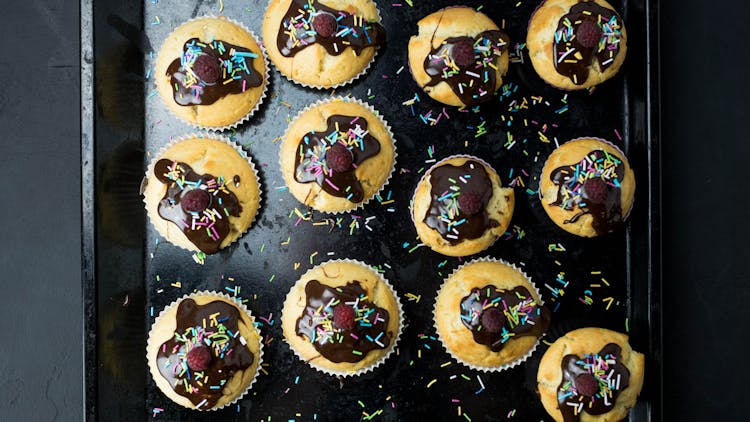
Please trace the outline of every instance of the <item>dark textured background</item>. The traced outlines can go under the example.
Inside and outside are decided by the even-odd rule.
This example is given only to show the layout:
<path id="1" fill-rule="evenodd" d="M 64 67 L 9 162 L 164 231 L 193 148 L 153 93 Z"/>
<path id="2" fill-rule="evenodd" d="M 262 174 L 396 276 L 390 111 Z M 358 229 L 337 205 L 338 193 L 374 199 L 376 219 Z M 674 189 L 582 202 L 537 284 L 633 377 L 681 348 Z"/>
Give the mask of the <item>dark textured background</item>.
<path id="1" fill-rule="evenodd" d="M 744 420 L 739 413 L 748 407 L 746 399 L 749 366 L 741 361 L 747 354 L 737 344 L 748 332 L 748 308 L 743 306 L 750 295 L 750 275 L 745 264 L 750 261 L 750 247 L 745 246 L 750 232 L 741 212 L 747 208 L 748 195 L 739 185 L 750 148 L 744 128 L 749 118 L 748 90 L 743 71 L 750 62 L 742 47 L 750 35 L 750 27 L 740 18 L 750 12 L 750 3 L 735 1 L 734 7 L 713 8 L 696 0 L 662 2 L 661 8 L 662 90 L 664 357 L 665 420 Z M 0 325 L 3 335 L 0 345 L 0 421 L 75 420 L 82 418 L 82 367 L 80 250 L 79 73 L 78 2 L 66 0 L 31 0 L 3 8 L 5 21 L 0 27 L 0 38 L 11 41 L 0 58 L 0 119 L 2 154 L 0 158 L 0 195 L 4 203 L 0 210 Z"/>

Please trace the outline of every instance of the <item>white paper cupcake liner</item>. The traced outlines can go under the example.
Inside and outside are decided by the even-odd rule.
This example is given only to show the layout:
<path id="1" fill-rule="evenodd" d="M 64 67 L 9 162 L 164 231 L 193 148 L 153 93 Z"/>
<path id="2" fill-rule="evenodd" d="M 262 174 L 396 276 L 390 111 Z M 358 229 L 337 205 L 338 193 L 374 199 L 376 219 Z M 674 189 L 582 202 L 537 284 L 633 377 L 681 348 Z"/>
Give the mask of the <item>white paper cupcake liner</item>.
<path id="1" fill-rule="evenodd" d="M 367 268 L 377 275 L 379 281 L 388 287 L 395 300 L 399 316 L 398 329 L 390 344 L 388 349 L 383 356 L 368 366 L 359 369 L 354 371 L 342 371 L 324 367 L 311 360 L 307 360 L 293 347 L 287 342 L 290 348 L 300 360 L 316 370 L 335 377 L 352 377 L 361 375 L 372 371 L 383 364 L 394 351 L 396 348 L 403 330 L 404 324 L 404 315 L 400 298 L 393 287 L 384 277 L 371 266 L 361 261 L 350 259 L 336 259 L 324 262 L 312 268 L 302 275 L 298 281 L 290 288 L 290 292 L 285 296 L 284 304 L 289 300 L 293 292 L 294 286 L 309 273 L 315 269 L 321 266 L 333 263 L 342 262 L 356 264 Z M 282 321 L 284 318 L 284 313 L 287 309 L 282 309 Z M 297 316 L 293 316 L 296 321 Z"/>
<path id="2" fill-rule="evenodd" d="M 173 146 L 187 140 L 198 138 L 214 140 L 222 142 L 230 146 L 238 152 L 248 163 L 255 177 L 256 182 L 258 186 L 258 206 L 255 214 L 245 230 L 231 243 L 220 249 L 217 253 L 227 248 L 233 243 L 242 238 L 253 225 L 262 207 L 263 190 L 257 170 L 250 156 L 235 142 L 224 136 L 212 133 L 200 133 L 194 132 L 172 139 L 156 153 L 148 166 L 140 188 L 140 194 L 143 195 L 143 202 L 146 209 L 148 218 L 150 223 L 159 234 L 160 236 L 174 245 L 191 252 L 201 252 L 198 247 L 190 248 L 171 242 L 168 238 L 166 233 L 162 232 L 158 226 L 154 223 L 155 219 L 161 219 L 158 213 L 154 214 L 149 210 L 148 204 L 146 198 L 143 194 L 149 181 L 156 183 L 162 183 L 155 179 L 154 172 L 154 167 L 157 161 L 162 158 L 166 151 Z"/>
<path id="3" fill-rule="evenodd" d="M 315 210 L 317 211 L 335 215 L 351 213 L 362 208 L 374 198 L 378 196 L 389 183 L 395 169 L 398 154 L 395 139 L 391 128 L 387 122 L 379 112 L 372 106 L 368 103 L 353 97 L 347 97 L 337 96 L 319 100 L 314 103 L 307 106 L 302 110 L 292 119 L 284 133 L 279 151 L 279 163 L 282 163 L 283 146 L 287 141 L 289 130 L 296 120 L 309 111 L 325 104 L 339 101 L 358 104 L 366 109 L 376 117 L 382 123 L 388 134 L 393 150 L 393 163 L 386 178 L 378 190 L 373 194 L 352 208 L 338 211 L 327 211 Z M 321 195 L 330 195 L 326 192 L 321 190 Z M 304 205 L 316 209 L 309 205 L 299 201 Z M 288 188 L 287 180 L 284 180 L 285 184 Z"/>
<path id="4" fill-rule="evenodd" d="M 258 336 L 258 353 L 255 357 L 257 360 L 257 366 L 252 379 L 242 393 L 238 395 L 235 399 L 221 406 L 210 408 L 202 408 L 183 406 L 193 410 L 204 411 L 213 411 L 221 409 L 236 403 L 242 399 L 251 389 L 253 385 L 257 380 L 263 360 L 263 343 L 261 333 L 259 329 L 255 324 L 255 319 L 250 310 L 242 303 L 232 297 L 220 292 L 208 291 L 204 290 L 185 295 L 175 300 L 164 308 L 155 319 L 149 331 L 146 348 L 146 360 L 152 377 L 156 379 L 163 376 L 158 371 L 155 362 L 152 366 L 148 353 L 151 348 L 151 343 L 152 339 L 151 332 L 154 327 L 158 325 L 163 316 L 171 308 L 178 305 L 181 301 L 198 296 L 213 296 L 228 300 L 241 311 L 248 315 L 250 319 L 254 329 Z M 158 349 L 159 345 L 155 345 L 156 349 L 158 355 Z M 183 404 L 174 402 L 178 404 Z"/>
<path id="5" fill-rule="evenodd" d="M 450 160 L 460 158 L 468 159 L 476 161 L 490 169 L 497 175 L 500 180 L 502 188 L 511 186 L 502 185 L 502 181 L 498 172 L 488 163 L 482 159 L 472 155 L 464 154 L 456 154 L 444 158 L 432 165 L 422 176 L 416 186 L 410 202 L 410 216 L 413 224 L 416 229 L 416 222 L 414 214 L 413 205 L 415 201 L 418 187 L 427 182 L 427 178 L 433 170 L 444 164 Z M 483 249 L 473 253 L 479 253 L 491 247 L 501 237 L 496 237 Z M 432 249 L 429 244 L 424 244 Z"/>
<path id="6" fill-rule="evenodd" d="M 375 60 L 380 50 L 380 46 L 376 46 L 374 55 L 362 71 L 345 81 L 332 85 L 322 85 L 308 84 L 294 79 L 285 73 L 272 61 L 273 65 L 279 72 L 283 76 L 289 81 L 295 84 L 305 87 L 319 90 L 330 89 L 335 89 L 352 83 L 366 74 Z M 382 19 L 376 3 L 376 10 L 378 15 L 377 22 L 381 24 Z M 267 10 L 271 3 L 279 0 L 269 0 L 266 10 Z"/>
<path id="7" fill-rule="evenodd" d="M 608 145 L 615 149 L 627 163 L 631 169 L 629 160 L 627 156 L 618 146 L 611 142 L 602 138 L 592 136 L 588 137 L 582 137 L 574 138 L 560 145 L 551 152 L 545 161 L 540 174 L 538 191 L 537 195 L 540 201 L 543 202 L 541 183 L 542 183 L 542 176 L 546 172 L 549 161 L 549 157 L 558 149 L 564 145 L 572 142 L 586 140 L 594 140 L 599 141 Z M 623 224 L 627 220 L 634 206 L 635 202 L 634 199 L 628 210 L 623 213 L 622 220 Z"/>
<path id="8" fill-rule="evenodd" d="M 204 126 L 194 122 L 191 122 L 179 116 L 166 104 L 167 100 L 161 94 L 159 96 L 170 114 L 180 120 L 196 128 L 209 131 L 218 132 L 234 129 L 251 118 L 260 107 L 264 100 L 267 94 L 270 74 L 269 70 L 270 63 L 264 45 L 259 41 L 260 39 L 256 34 L 240 22 L 224 16 L 205 15 L 187 20 L 173 30 L 167 37 L 158 51 L 162 52 L 163 45 L 172 33 L 184 25 L 190 22 L 203 19 L 220 19 L 229 22 L 238 26 L 251 35 L 259 47 L 264 63 L 264 70 L 262 88 L 261 94 L 254 106 L 246 115 L 230 125 L 220 126 Z"/>
<path id="9" fill-rule="evenodd" d="M 513 264 L 501 259 L 492 258 L 488 256 L 474 259 L 461 265 L 454 270 L 444 280 L 437 292 L 435 303 L 433 305 L 433 324 L 435 327 L 437 335 L 443 347 L 454 360 L 472 369 L 484 372 L 497 372 L 506 370 L 517 366 L 525 362 L 536 350 L 546 333 L 541 334 L 537 339 L 533 346 L 523 355 L 509 363 L 498 366 L 484 366 L 478 365 L 465 361 L 451 350 L 446 343 L 443 336 L 439 331 L 436 323 L 437 319 L 437 300 L 443 288 L 447 283 L 457 272 L 463 268 L 478 262 L 490 262 L 499 263 L 508 266 L 521 273 L 536 293 L 539 300 L 538 306 L 545 305 L 541 293 L 529 276 L 520 268 Z M 483 347 L 483 345 L 476 345 Z"/>

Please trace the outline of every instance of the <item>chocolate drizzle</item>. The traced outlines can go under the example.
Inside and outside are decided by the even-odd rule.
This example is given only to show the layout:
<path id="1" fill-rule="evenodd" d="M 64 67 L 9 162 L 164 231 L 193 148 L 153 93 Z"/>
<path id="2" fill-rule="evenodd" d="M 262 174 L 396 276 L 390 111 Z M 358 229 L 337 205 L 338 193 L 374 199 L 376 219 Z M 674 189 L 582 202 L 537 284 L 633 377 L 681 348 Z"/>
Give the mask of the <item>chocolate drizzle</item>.
<path id="1" fill-rule="evenodd" d="M 423 220 L 427 226 L 435 230 L 452 245 L 457 244 L 466 239 L 473 239 L 481 237 L 487 229 L 498 226 L 498 222 L 490 218 L 486 211 L 486 206 L 493 194 L 493 185 L 486 170 L 482 164 L 473 160 L 467 160 L 462 166 L 455 166 L 447 163 L 439 166 L 431 171 L 429 178 L 431 186 L 431 204 Z M 463 211 L 459 204 L 462 195 L 472 195 L 480 202 L 479 211 L 471 214 Z"/>
<path id="2" fill-rule="evenodd" d="M 298 335 L 306 337 L 323 357 L 333 362 L 357 362 L 363 359 L 371 350 L 387 348 L 394 336 L 393 332 L 388 331 L 389 315 L 388 311 L 372 303 L 368 296 L 368 292 L 363 289 L 358 281 L 351 281 L 344 286 L 333 288 L 322 284 L 316 280 L 311 280 L 305 285 L 306 307 L 296 323 Z M 336 307 L 351 306 L 354 310 L 351 328 L 342 328 L 335 320 Z"/>
<path id="3" fill-rule="evenodd" d="M 161 374 L 178 394 L 187 398 L 197 407 L 203 409 L 212 408 L 223 395 L 223 387 L 237 371 L 243 371 L 250 367 L 254 361 L 253 353 L 242 342 L 238 324 L 240 312 L 237 308 L 221 300 L 213 301 L 204 305 L 199 305 L 192 299 L 185 299 L 179 303 L 176 316 L 176 329 L 173 338 L 162 344 L 157 355 L 157 366 Z M 192 371 L 187 363 L 187 355 L 193 348 L 208 346 L 211 353 L 210 363 L 204 371 Z"/>
<path id="4" fill-rule="evenodd" d="M 600 69 L 603 70 L 611 66 L 620 49 L 619 44 L 622 38 L 622 20 L 616 12 L 601 6 L 593 1 L 583 1 L 571 7 L 568 13 L 560 18 L 554 39 L 553 52 L 554 65 L 558 73 L 569 78 L 575 85 L 581 85 L 585 83 L 589 74 L 589 69 L 595 58 L 599 64 Z M 582 37 L 579 29 L 582 23 L 587 20 L 592 22 L 597 26 L 587 36 L 595 38 L 589 47 L 591 41 Z"/>
<path id="5" fill-rule="evenodd" d="M 576 422 L 580 420 L 581 413 L 585 412 L 591 415 L 599 415 L 607 413 L 614 408 L 616 400 L 620 393 L 628 387 L 630 374 L 626 366 L 620 362 L 621 358 L 621 349 L 619 345 L 610 342 L 597 354 L 586 354 L 583 359 L 575 355 L 566 355 L 562 361 L 562 380 L 557 392 L 559 408 L 563 416 L 564 422 Z"/>
<path id="6" fill-rule="evenodd" d="M 600 150 L 595 150 L 590 152 L 578 163 L 557 168 L 550 173 L 550 180 L 559 187 L 557 197 L 550 205 L 558 206 L 566 210 L 571 210 L 577 207 L 581 211 L 563 223 L 574 223 L 582 216 L 586 214 L 592 214 L 592 227 L 598 235 L 610 232 L 622 222 L 621 195 L 620 185 L 625 175 L 625 170 L 623 160 L 613 154 Z"/>
<path id="7" fill-rule="evenodd" d="M 203 43 L 197 38 L 191 38 L 184 45 L 182 55 L 171 63 L 167 69 L 167 74 L 170 78 L 174 100 L 178 104 L 183 106 L 198 105 L 209 105 L 228 95 L 241 93 L 251 88 L 261 86 L 263 81 L 262 76 L 252 65 L 252 61 L 259 58 L 259 53 L 219 40 L 215 40 L 209 43 Z M 202 64 L 201 69 L 196 69 L 196 63 Z M 206 60 L 198 58 L 202 56 L 207 56 Z M 210 69 L 207 73 L 206 68 Z"/>
<path id="8" fill-rule="evenodd" d="M 355 204 L 365 200 L 362 186 L 356 176 L 356 170 L 365 160 L 376 155 L 380 152 L 380 142 L 367 131 L 368 124 L 365 118 L 357 116 L 331 115 L 327 120 L 327 129 L 323 132 L 312 131 L 304 135 L 299 144 L 295 158 L 295 170 L 294 177 L 297 182 L 302 183 L 316 182 L 327 193 L 336 197 L 344 197 Z M 337 171 L 330 167 L 327 156 L 338 148 L 344 150 L 340 146 L 346 147 L 347 154 L 351 154 L 349 166 L 346 170 Z"/>
<path id="9" fill-rule="evenodd" d="M 290 5 L 281 23 L 277 38 L 277 46 L 282 55 L 290 58 L 310 45 L 317 44 L 325 48 L 328 54 L 335 56 L 342 54 L 349 46 L 355 54 L 359 55 L 364 48 L 377 46 L 385 43 L 385 31 L 382 25 L 377 22 L 369 22 L 360 16 L 328 7 L 315 0 L 292 0 Z M 316 31 L 313 24 L 315 17 L 321 14 L 326 14 L 335 19 L 334 26 L 329 30 L 330 34 Z"/>
<path id="10" fill-rule="evenodd" d="M 441 43 L 437 48 L 433 48 L 424 61 L 424 70 L 431 79 L 425 86 L 434 86 L 441 82 L 446 82 L 465 105 L 472 106 L 488 100 L 492 97 L 496 87 L 498 60 L 503 53 L 508 49 L 509 37 L 501 30 L 489 30 L 481 33 L 473 38 L 465 36 L 448 38 Z M 470 45 L 469 51 L 455 52 L 464 45 Z M 469 57 L 460 57 L 468 53 Z"/>
<path id="11" fill-rule="evenodd" d="M 521 285 L 510 290 L 500 289 L 492 285 L 487 285 L 481 288 L 474 288 L 468 296 L 462 298 L 460 313 L 461 323 L 472 332 L 475 343 L 488 346 L 494 353 L 500 351 L 509 340 L 516 337 L 527 336 L 539 337 L 548 330 L 550 322 L 550 311 L 545 307 L 538 304 L 528 290 Z"/>
<path id="12" fill-rule="evenodd" d="M 155 164 L 154 175 L 161 182 L 167 185 L 166 193 L 159 203 L 158 212 L 160 217 L 177 225 L 191 242 L 203 252 L 209 254 L 217 253 L 222 242 L 230 232 L 229 216 L 239 217 L 242 208 L 237 197 L 228 189 L 227 182 L 223 177 L 217 177 L 210 174 L 198 174 L 187 164 L 166 159 L 161 159 Z M 181 202 L 188 192 L 199 188 L 207 193 L 207 206 L 197 209 Z"/>

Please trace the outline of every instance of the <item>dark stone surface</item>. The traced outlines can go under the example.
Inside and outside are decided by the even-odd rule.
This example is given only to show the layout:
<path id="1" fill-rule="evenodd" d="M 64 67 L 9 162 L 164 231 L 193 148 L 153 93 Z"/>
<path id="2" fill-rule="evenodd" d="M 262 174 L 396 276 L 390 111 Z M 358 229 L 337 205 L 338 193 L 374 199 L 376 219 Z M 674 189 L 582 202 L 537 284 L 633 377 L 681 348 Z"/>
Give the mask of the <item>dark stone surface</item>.
<path id="1" fill-rule="evenodd" d="M 0 146 L 0 170 L 2 205 L 0 209 L 0 305 L 0 316 L 3 338 L 0 344 L 0 420 L 68 421 L 80 419 L 82 414 L 82 341 L 80 255 L 79 66 L 78 3 L 74 1 L 52 0 L 36 0 L 3 6 L 4 23 L 0 27 L 0 39 L 6 40 L 5 54 L 0 57 L 0 76 L 4 82 L 0 94 Z"/>
<path id="2" fill-rule="evenodd" d="M 741 52 L 750 34 L 750 25 L 735 25 L 733 16 L 746 15 L 750 8 L 747 2 L 733 1 L 731 5 L 715 7 L 696 1 L 666 2 L 662 5 L 662 61 L 663 189 L 664 337 L 665 415 L 674 420 L 747 420 L 747 381 L 749 373 L 744 346 L 750 329 L 750 273 L 747 265 L 750 260 L 750 248 L 746 245 L 750 229 L 745 219 L 749 200 L 743 180 L 750 147 L 746 129 L 750 113 L 747 100 L 750 91 L 744 71 L 750 63 L 748 56 Z"/>
<path id="3" fill-rule="evenodd" d="M 750 146 L 743 128 L 750 115 L 746 99 L 750 93 L 742 71 L 749 62 L 741 47 L 750 34 L 750 27 L 734 17 L 750 12 L 750 4 L 737 2 L 729 15 L 726 7 L 709 7 L 695 0 L 662 3 L 662 76 L 664 304 L 664 391 L 666 420 L 737 420 L 746 403 L 747 364 L 743 363 L 744 349 L 736 346 L 748 332 L 748 308 L 745 304 L 750 295 L 750 275 L 745 264 L 750 260 L 750 248 L 744 245 L 750 231 L 742 215 L 749 199 L 740 184 Z M 4 40 L 19 40 L 0 61 L 4 86 L 0 93 L 0 125 L 3 129 L 0 174 L 4 203 L 0 210 L 0 238 L 4 247 L 0 257 L 0 325 L 5 336 L 0 344 L 0 420 L 76 420 L 82 418 L 82 395 L 80 239 L 80 193 L 78 79 L 78 5 L 76 1 L 36 0 L 4 8 L 5 18 L 0 33 Z"/>

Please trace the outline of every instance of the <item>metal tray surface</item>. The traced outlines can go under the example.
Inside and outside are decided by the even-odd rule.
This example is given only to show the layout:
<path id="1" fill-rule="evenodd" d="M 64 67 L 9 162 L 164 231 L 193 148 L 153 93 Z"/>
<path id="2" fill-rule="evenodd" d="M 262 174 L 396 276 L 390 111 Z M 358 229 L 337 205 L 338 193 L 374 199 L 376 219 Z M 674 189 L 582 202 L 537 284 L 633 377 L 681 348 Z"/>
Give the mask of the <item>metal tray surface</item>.
<path id="1" fill-rule="evenodd" d="M 629 33 L 628 58 L 616 78 L 590 92 L 563 92 L 546 85 L 535 73 L 524 50 L 514 59 L 499 95 L 474 111 L 445 107 L 445 114 L 432 125 L 444 107 L 421 92 L 408 71 L 406 44 L 421 17 L 455 3 L 447 1 L 377 2 L 389 41 L 379 52 L 367 75 L 334 93 L 361 99 L 375 107 L 392 126 L 398 149 L 396 169 L 380 200 L 373 200 L 361 210 L 337 216 L 308 211 L 285 190 L 278 164 L 278 140 L 291 118 L 308 105 L 335 92 L 297 87 L 272 68 L 269 95 L 253 119 L 228 134 L 250 153 L 259 169 L 264 201 L 255 225 L 236 243 L 198 265 L 188 252 L 163 241 L 146 220 L 139 188 L 148 160 L 172 138 L 196 131 L 169 114 L 155 92 L 152 70 L 160 43 L 173 28 L 192 17 L 223 13 L 259 34 L 266 1 L 159 1 L 130 2 L 82 0 L 82 137 L 86 419 L 111 420 L 355 420 L 412 421 L 417 419 L 487 421 L 514 419 L 526 421 L 549 420 L 535 392 L 536 368 L 546 347 L 544 343 L 524 365 L 498 373 L 476 372 L 452 360 L 437 339 L 431 314 L 436 292 L 448 273 L 467 260 L 442 256 L 420 245 L 409 216 L 409 200 L 420 177 L 433 161 L 454 154 L 473 154 L 493 164 L 505 184 L 515 185 L 516 207 L 509 233 L 481 255 L 500 258 L 521 266 L 541 290 L 547 305 L 555 311 L 547 342 L 575 327 L 599 326 L 630 333 L 633 348 L 647 354 L 645 387 L 629 419 L 636 421 L 661 419 L 661 334 L 660 309 L 658 93 L 656 83 L 656 5 L 650 0 L 617 0 L 611 3 L 623 14 Z M 155 316 L 166 304 L 198 288 L 240 295 L 255 315 L 266 318 L 260 328 L 265 339 L 264 370 L 252 390 L 239 404 L 216 412 L 194 412 L 175 405 L 154 386 L 145 363 L 145 339 Z M 282 302 L 291 285 L 310 267 L 333 258 L 357 258 L 381 269 L 403 299 L 406 323 L 397 352 L 372 373 L 342 381 L 318 372 L 299 360 L 284 342 L 279 323 Z M 542 164 L 556 144 L 584 135 L 608 139 L 626 152 L 637 176 L 636 204 L 624 229 L 597 239 L 580 239 L 557 228 L 542 211 L 536 191 Z M 527 1 L 474 4 L 507 30 L 513 45 L 524 42 L 528 20 L 537 3 Z M 403 104 L 418 95 L 413 106 Z"/>

